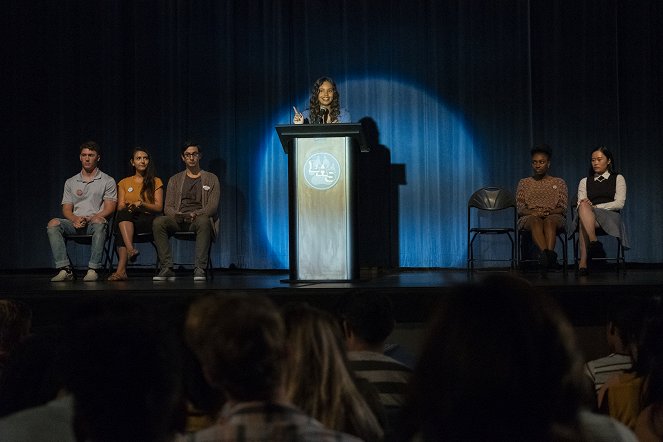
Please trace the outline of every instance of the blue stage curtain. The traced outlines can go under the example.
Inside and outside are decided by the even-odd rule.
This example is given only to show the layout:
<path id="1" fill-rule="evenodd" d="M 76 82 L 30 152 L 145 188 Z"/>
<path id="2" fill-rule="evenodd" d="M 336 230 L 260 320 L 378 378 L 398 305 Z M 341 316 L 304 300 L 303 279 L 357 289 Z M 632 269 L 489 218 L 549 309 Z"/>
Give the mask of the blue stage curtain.
<path id="1" fill-rule="evenodd" d="M 626 220 L 633 248 L 626 257 L 631 262 L 663 262 L 663 211 L 658 194 L 663 182 L 657 158 L 663 139 L 663 63 L 661 56 L 663 9 L 661 2 L 619 2 L 615 0 L 547 1 L 425 0 L 412 3 L 394 0 L 300 1 L 199 1 L 173 0 L 61 1 L 12 0 L 3 6 L 5 120 L 3 125 L 6 165 L 2 183 L 6 230 L 0 269 L 42 268 L 52 266 L 45 229 L 48 218 L 59 216 L 63 181 L 79 170 L 78 147 L 83 140 L 96 139 L 104 149 L 100 168 L 118 179 L 128 175 L 128 155 L 135 144 L 148 147 L 164 181 L 183 167 L 178 150 L 185 139 L 195 139 L 203 145 L 203 167 L 218 174 L 222 183 L 221 234 L 212 251 L 216 266 L 268 269 L 287 267 L 287 162 L 272 126 L 291 121 L 291 106 L 305 107 L 312 82 L 324 74 L 336 79 L 343 103 L 354 119 L 372 122 L 379 134 L 374 155 L 365 157 L 364 221 L 375 223 L 361 228 L 363 266 L 464 267 L 466 258 L 466 201 L 474 190 L 490 184 L 514 190 L 519 179 L 530 174 L 529 148 L 544 141 L 554 147 L 551 174 L 566 179 L 572 198 L 587 167 L 591 148 L 605 144 L 614 152 L 617 168 L 624 173 L 628 186 Z M 506 245 L 496 240 L 479 245 L 480 253 L 489 258 L 505 256 Z"/>

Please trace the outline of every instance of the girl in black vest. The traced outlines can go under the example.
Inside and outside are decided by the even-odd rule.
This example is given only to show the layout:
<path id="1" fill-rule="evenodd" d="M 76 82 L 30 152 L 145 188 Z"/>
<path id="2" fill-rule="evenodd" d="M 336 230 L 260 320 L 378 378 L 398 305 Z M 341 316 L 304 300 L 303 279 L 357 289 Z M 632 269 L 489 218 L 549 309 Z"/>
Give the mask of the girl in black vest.
<path id="1" fill-rule="evenodd" d="M 599 147 L 592 152 L 590 169 L 587 177 L 582 179 L 579 184 L 578 191 L 579 243 L 580 256 L 579 269 L 580 275 L 587 275 L 588 259 L 606 257 L 602 244 L 597 240 L 596 228 L 600 227 L 609 235 L 621 238 L 624 247 L 629 248 L 625 236 L 620 211 L 624 206 L 626 198 L 626 185 L 624 177 L 616 172 L 612 154 L 606 147 Z"/>

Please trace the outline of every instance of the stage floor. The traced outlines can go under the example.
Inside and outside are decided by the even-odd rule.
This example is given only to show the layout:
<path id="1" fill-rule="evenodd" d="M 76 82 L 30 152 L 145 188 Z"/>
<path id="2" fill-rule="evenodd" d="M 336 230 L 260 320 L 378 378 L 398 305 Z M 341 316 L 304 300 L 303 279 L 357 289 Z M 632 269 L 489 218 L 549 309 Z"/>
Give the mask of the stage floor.
<path id="1" fill-rule="evenodd" d="M 354 290 L 376 290 L 387 294 L 394 302 L 398 322 L 424 322 L 436 300 L 454 286 L 491 273 L 483 270 L 470 275 L 463 269 L 402 269 L 386 271 L 362 270 L 359 281 L 336 283 L 321 282 L 313 283 L 287 283 L 288 271 L 271 271 L 218 269 L 214 271 L 214 278 L 204 282 L 194 282 L 190 271 L 179 271 L 176 281 L 154 282 L 150 271 L 133 271 L 130 281 L 110 282 L 101 279 L 95 282 L 83 282 L 82 277 L 72 282 L 50 283 L 53 270 L 4 272 L 0 276 L 0 297 L 20 299 L 37 309 L 66 310 L 70 303 L 93 296 L 116 297 L 131 297 L 149 302 L 174 303 L 181 306 L 186 305 L 197 295 L 212 292 L 238 291 L 268 296 L 280 304 L 303 301 L 331 310 L 339 298 Z M 537 273 L 511 272 L 527 280 L 556 298 L 576 325 L 601 325 L 605 319 L 603 307 L 612 296 L 627 294 L 639 296 L 654 296 L 663 294 L 663 266 L 649 266 L 645 268 L 630 268 L 625 275 L 608 270 L 585 277 L 576 277 L 574 273 L 550 272 L 544 277 Z"/>

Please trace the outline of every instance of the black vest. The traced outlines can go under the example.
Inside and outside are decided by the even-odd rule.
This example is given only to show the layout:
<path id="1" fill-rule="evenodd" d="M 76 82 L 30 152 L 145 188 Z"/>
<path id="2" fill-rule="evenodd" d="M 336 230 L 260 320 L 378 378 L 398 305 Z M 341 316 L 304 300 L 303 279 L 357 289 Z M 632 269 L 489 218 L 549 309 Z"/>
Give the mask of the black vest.
<path id="1" fill-rule="evenodd" d="M 612 173 L 609 178 L 601 182 L 595 181 L 594 176 L 588 177 L 586 183 L 587 198 L 591 201 L 593 205 L 615 201 L 614 200 L 616 189 L 616 180 L 617 174 Z"/>

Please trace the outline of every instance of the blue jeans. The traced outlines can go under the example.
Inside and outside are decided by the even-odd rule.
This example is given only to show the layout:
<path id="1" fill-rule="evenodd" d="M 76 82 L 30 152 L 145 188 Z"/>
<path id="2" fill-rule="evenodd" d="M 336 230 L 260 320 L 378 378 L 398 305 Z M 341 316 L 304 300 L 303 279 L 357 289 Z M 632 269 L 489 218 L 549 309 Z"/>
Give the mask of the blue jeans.
<path id="1" fill-rule="evenodd" d="M 59 222 L 59 226 L 47 227 L 48 236 L 56 268 L 61 268 L 71 265 L 67 252 L 66 245 L 64 238 L 65 234 L 79 234 L 83 233 L 92 235 L 91 248 L 91 253 L 88 267 L 92 269 L 98 269 L 102 268 L 102 257 L 106 238 L 107 222 L 101 223 L 88 223 L 85 228 L 79 229 L 74 228 L 73 223 L 67 219 L 58 218 Z"/>

